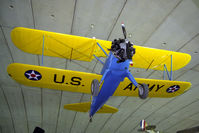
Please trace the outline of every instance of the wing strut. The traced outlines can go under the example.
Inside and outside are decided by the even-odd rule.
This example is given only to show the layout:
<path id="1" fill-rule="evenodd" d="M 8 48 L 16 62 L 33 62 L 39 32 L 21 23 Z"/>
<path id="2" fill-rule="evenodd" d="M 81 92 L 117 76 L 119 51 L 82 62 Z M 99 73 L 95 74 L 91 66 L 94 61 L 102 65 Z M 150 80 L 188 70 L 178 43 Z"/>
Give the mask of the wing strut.
<path id="1" fill-rule="evenodd" d="M 138 84 L 131 73 L 129 71 L 127 75 L 127 76 L 130 81 L 135 85 L 133 86 L 138 86 Z"/>
<path id="2" fill-rule="evenodd" d="M 107 57 L 108 55 L 98 42 L 97 43 L 97 44 L 104 53 Z"/>
<path id="3" fill-rule="evenodd" d="M 172 72 L 173 62 L 173 58 L 172 60 L 173 56 L 171 54 L 171 63 L 170 70 L 170 74 L 169 74 L 166 64 L 164 64 L 163 78 L 165 81 L 165 70 L 167 73 L 167 77 L 168 75 L 169 80 L 172 80 Z"/>
<path id="4" fill-rule="evenodd" d="M 97 43 L 97 44 L 104 53 L 107 57 L 108 55 L 98 42 Z M 99 59 L 96 55 L 93 55 L 94 57 L 104 65 L 104 62 Z"/>
<path id="5" fill-rule="evenodd" d="M 71 50 L 70 60 L 71 62 L 72 57 L 73 47 Z"/>
<path id="6" fill-rule="evenodd" d="M 93 55 L 94 57 L 104 65 L 104 62 L 99 59 L 96 55 Z"/>
<path id="7" fill-rule="evenodd" d="M 148 70 L 154 61 L 154 59 L 153 59 L 146 70 L 147 72 Z"/>

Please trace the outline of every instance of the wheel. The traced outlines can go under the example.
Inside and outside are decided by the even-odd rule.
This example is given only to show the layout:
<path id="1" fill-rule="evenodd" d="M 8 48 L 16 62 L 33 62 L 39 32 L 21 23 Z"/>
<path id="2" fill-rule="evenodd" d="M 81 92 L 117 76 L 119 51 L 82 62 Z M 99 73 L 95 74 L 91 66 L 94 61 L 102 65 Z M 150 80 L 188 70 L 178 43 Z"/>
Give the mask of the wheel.
<path id="1" fill-rule="evenodd" d="M 99 81 L 96 79 L 94 79 L 91 84 L 91 92 L 92 96 L 98 96 L 99 90 Z"/>
<path id="2" fill-rule="evenodd" d="M 140 84 L 138 85 L 139 91 L 139 97 L 142 99 L 146 99 L 148 96 L 149 90 L 148 85 L 144 84 Z"/>

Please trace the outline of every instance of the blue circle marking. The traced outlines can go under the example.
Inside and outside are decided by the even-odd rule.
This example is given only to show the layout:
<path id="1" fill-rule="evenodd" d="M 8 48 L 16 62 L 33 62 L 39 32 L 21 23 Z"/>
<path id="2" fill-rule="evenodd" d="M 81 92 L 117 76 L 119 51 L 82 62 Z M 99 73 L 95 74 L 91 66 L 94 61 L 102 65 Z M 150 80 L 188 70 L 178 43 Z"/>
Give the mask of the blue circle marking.
<path id="1" fill-rule="evenodd" d="M 180 86 L 178 85 L 174 85 L 170 87 L 166 90 L 168 93 L 172 93 L 175 92 L 180 89 Z"/>
<path id="2" fill-rule="evenodd" d="M 38 71 L 33 70 L 29 70 L 24 73 L 24 74 L 27 79 L 35 81 L 39 80 L 43 77 L 42 76 Z"/>

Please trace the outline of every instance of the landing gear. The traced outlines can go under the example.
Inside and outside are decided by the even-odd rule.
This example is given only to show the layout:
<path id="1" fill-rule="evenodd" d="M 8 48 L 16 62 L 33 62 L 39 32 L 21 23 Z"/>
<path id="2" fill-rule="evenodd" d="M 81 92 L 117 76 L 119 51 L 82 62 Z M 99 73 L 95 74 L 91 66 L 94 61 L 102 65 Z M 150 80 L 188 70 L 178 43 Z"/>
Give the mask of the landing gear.
<path id="1" fill-rule="evenodd" d="M 92 82 L 91 87 L 91 92 L 92 96 L 98 96 L 99 90 L 99 81 L 96 79 L 95 78 Z"/>
<path id="2" fill-rule="evenodd" d="M 142 99 L 146 99 L 148 97 L 149 89 L 147 85 L 145 84 L 139 84 L 138 87 L 139 90 L 138 94 L 139 92 L 139 97 Z"/>
<path id="3" fill-rule="evenodd" d="M 91 94 L 92 94 L 92 97 L 97 97 L 99 92 L 99 86 L 101 86 L 99 85 L 99 81 L 97 79 L 94 79 L 94 80 L 93 79 L 91 84 Z M 92 118 L 93 116 L 91 114 L 89 114 L 89 117 L 90 117 L 89 122 L 92 122 Z M 92 104 L 92 101 L 91 101 L 91 104 Z M 92 100 L 94 100 L 92 99 Z"/>

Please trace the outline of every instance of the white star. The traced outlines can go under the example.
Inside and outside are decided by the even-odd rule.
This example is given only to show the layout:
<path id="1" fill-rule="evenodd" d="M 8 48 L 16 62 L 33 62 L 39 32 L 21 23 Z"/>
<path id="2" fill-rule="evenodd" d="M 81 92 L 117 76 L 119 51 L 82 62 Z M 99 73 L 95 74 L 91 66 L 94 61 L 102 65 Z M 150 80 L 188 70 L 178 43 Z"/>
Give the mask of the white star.
<path id="1" fill-rule="evenodd" d="M 35 74 L 35 71 L 33 69 L 31 73 L 25 73 L 30 77 L 27 79 L 32 79 L 32 78 L 36 80 L 38 80 L 37 76 L 38 77 L 41 75 Z"/>

